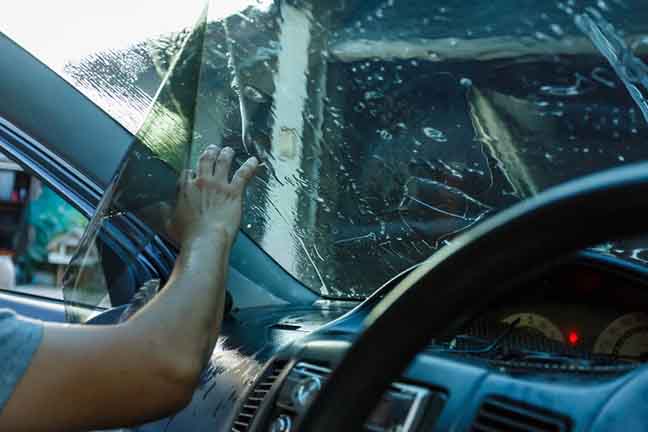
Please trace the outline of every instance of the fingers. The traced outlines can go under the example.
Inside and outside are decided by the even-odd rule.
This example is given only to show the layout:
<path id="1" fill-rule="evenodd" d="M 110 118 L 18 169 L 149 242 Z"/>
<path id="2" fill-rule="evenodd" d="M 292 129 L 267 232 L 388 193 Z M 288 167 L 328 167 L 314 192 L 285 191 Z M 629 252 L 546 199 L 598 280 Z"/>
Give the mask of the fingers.
<path id="1" fill-rule="evenodd" d="M 214 180 L 223 182 L 227 182 L 231 165 L 234 155 L 234 151 L 229 147 L 225 147 L 220 153 L 214 165 L 212 175 L 214 176 Z"/>
<path id="2" fill-rule="evenodd" d="M 233 187 L 241 191 L 246 187 L 249 182 L 253 177 L 258 167 L 258 161 L 255 157 L 251 157 L 242 165 L 239 168 L 234 175 L 231 183 Z"/>
<path id="3" fill-rule="evenodd" d="M 184 169 L 186 170 L 182 170 L 179 176 L 178 181 L 180 185 L 186 184 L 187 183 L 191 180 L 193 179 L 195 174 L 193 170 L 189 169 Z"/>
<path id="4" fill-rule="evenodd" d="M 186 170 L 181 171 L 177 181 L 177 188 L 178 192 L 185 190 L 188 183 L 193 179 L 194 175 L 194 174 L 193 170 L 186 169 Z"/>
<path id="5" fill-rule="evenodd" d="M 201 155 L 198 162 L 198 174 L 197 172 L 199 178 L 209 178 L 213 175 L 216 162 L 221 152 L 220 148 L 214 145 L 209 145 Z"/>
<path id="6" fill-rule="evenodd" d="M 233 159 L 235 154 L 232 148 L 228 147 L 221 149 L 216 146 L 209 146 L 200 157 L 198 163 L 198 177 L 197 182 L 201 183 L 205 180 L 227 183 L 229 173 Z M 236 172 L 231 182 L 231 186 L 242 191 L 246 186 L 254 175 L 259 164 L 257 158 L 253 157 L 247 160 Z"/>

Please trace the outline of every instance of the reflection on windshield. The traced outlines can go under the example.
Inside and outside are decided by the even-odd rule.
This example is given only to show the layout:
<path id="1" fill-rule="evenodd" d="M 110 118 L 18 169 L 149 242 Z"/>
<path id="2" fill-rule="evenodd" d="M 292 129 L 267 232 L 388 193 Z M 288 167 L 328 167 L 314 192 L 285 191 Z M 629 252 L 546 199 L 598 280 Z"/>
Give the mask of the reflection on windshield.
<path id="1" fill-rule="evenodd" d="M 314 290 L 329 296 L 364 297 L 396 273 L 430 256 L 453 237 L 506 207 L 566 180 L 647 157 L 645 148 L 648 78 L 642 58 L 648 54 L 648 4 L 641 1 L 566 1 L 550 2 L 498 0 L 478 8 L 459 0 L 432 5 L 428 0 L 345 2 L 279 1 L 250 2 L 227 14 L 213 1 L 204 20 L 191 32 L 176 35 L 180 48 L 169 53 L 164 46 L 148 47 L 155 65 L 138 76 L 155 75 L 163 84 L 116 183 L 103 218 L 124 211 L 134 212 L 162 231 L 172 200 L 177 172 L 188 166 L 208 143 L 233 147 L 242 161 L 252 154 L 262 159 L 264 168 L 248 191 L 243 230 L 290 273 Z"/>

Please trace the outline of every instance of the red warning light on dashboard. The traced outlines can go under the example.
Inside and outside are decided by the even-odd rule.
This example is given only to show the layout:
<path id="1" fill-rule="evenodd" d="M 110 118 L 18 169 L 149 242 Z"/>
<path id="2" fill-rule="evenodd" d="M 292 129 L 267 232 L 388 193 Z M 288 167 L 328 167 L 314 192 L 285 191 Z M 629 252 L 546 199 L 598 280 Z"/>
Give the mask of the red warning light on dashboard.
<path id="1" fill-rule="evenodd" d="M 580 334 L 576 331 L 570 331 L 568 334 L 568 342 L 572 345 L 576 345 L 579 343 L 580 339 Z"/>

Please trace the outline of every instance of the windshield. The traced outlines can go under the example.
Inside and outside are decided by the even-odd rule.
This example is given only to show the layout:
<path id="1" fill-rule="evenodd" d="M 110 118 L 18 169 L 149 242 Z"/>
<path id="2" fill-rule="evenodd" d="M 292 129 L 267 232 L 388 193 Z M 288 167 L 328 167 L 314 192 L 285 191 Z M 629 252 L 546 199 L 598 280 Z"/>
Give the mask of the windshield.
<path id="1" fill-rule="evenodd" d="M 137 131 L 137 137 L 92 227 L 123 210 L 133 211 L 163 234 L 167 210 L 172 207 L 177 172 L 190 166 L 206 144 L 232 145 L 242 162 L 249 154 L 261 158 L 263 168 L 249 189 L 242 229 L 285 269 L 311 289 L 328 297 L 365 297 L 399 272 L 431 256 L 458 234 L 507 207 L 561 182 L 611 167 L 647 159 L 648 69 L 641 59 L 648 54 L 648 3 L 640 0 L 610 0 L 539 2 L 535 0 L 495 0 L 478 5 L 463 1 L 397 0 L 332 2 L 249 0 L 224 8 L 219 0 L 209 3 L 195 26 L 164 36 L 162 44 L 149 39 L 120 53 L 146 52 L 147 63 L 134 72 L 138 88 L 157 88 Z M 79 72 L 70 80 L 106 75 L 100 51 L 67 68 Z M 645 241 L 604 245 L 601 250 L 644 262 Z"/>
<path id="2" fill-rule="evenodd" d="M 204 0 L 185 0 L 181 3 L 169 2 L 162 8 L 157 0 L 114 0 L 107 2 L 76 0 L 68 0 L 61 2 L 45 2 L 38 0 L 27 0 L 9 3 L 3 10 L 3 18 L 0 30 L 15 41 L 64 78 L 133 133 L 138 131 L 152 102 L 153 97 L 161 82 L 157 74 L 151 72 L 154 62 L 148 51 L 148 45 L 172 45 L 177 36 L 193 25 L 204 6 Z"/>

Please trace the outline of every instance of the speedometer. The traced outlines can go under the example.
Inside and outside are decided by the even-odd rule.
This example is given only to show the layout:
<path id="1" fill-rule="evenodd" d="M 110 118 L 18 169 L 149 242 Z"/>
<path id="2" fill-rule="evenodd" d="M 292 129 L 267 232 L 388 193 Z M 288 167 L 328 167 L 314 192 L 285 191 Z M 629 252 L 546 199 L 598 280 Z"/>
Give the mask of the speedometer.
<path id="1" fill-rule="evenodd" d="M 622 316 L 611 323 L 599 336 L 596 341 L 594 348 L 595 353 L 609 354 L 617 356 L 638 358 L 648 356 L 648 314 L 642 313 L 630 313 Z"/>
<path id="2" fill-rule="evenodd" d="M 501 321 L 510 324 L 519 319 L 518 328 L 526 328 L 534 330 L 540 333 L 546 337 L 561 342 L 565 342 L 564 337 L 561 331 L 553 322 L 541 315 L 533 313 L 519 313 L 508 316 Z"/>

